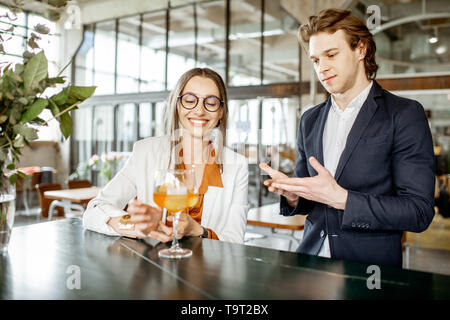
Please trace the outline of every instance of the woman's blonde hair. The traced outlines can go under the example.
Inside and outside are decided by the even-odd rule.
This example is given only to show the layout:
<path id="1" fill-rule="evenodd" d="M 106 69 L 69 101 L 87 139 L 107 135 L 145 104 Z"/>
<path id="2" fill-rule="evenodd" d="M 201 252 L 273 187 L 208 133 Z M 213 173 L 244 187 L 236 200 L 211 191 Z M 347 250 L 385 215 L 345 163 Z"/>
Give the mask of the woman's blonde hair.
<path id="1" fill-rule="evenodd" d="M 228 104 L 226 88 L 222 78 L 218 73 L 208 68 L 193 68 L 184 73 L 179 79 L 174 88 L 169 95 L 164 115 L 164 128 L 165 134 L 171 136 L 170 147 L 170 155 L 169 167 L 171 166 L 172 162 L 179 163 L 178 152 L 175 152 L 176 144 L 181 140 L 178 107 L 179 98 L 188 81 L 195 76 L 205 77 L 213 80 L 217 87 L 220 95 L 219 97 L 223 102 L 220 108 L 223 110 L 222 117 L 219 121 L 214 133 L 209 137 L 213 144 L 215 149 L 216 162 L 219 164 L 221 173 L 223 169 L 223 149 L 226 144 L 226 132 L 227 124 Z M 174 155 L 176 159 L 172 159 Z"/>

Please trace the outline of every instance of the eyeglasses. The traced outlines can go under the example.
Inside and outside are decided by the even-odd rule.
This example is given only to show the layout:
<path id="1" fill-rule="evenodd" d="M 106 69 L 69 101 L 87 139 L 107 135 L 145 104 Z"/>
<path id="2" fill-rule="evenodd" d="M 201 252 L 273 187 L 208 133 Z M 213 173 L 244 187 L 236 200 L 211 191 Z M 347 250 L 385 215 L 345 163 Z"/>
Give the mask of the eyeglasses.
<path id="1" fill-rule="evenodd" d="M 210 112 L 215 112 L 219 110 L 224 101 L 215 96 L 211 96 L 204 98 L 200 98 L 195 95 L 191 93 L 187 93 L 178 97 L 180 100 L 181 104 L 184 108 L 189 110 L 193 109 L 197 106 L 200 99 L 203 99 L 203 104 L 205 109 Z"/>

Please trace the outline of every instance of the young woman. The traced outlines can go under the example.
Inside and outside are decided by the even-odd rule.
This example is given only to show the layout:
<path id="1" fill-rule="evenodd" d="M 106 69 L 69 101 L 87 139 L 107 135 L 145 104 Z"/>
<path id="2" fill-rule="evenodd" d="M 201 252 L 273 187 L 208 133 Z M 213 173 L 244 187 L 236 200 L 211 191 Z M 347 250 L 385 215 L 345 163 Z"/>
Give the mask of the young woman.
<path id="1" fill-rule="evenodd" d="M 135 143 L 132 154 L 125 165 L 117 174 L 89 204 L 83 216 L 84 228 L 110 235 L 119 235 L 137 238 L 149 236 L 163 242 L 172 241 L 172 227 L 161 223 L 162 211 L 153 201 L 153 184 L 155 169 L 178 168 L 194 169 L 199 185 L 199 200 L 196 205 L 180 215 L 178 230 L 179 239 L 185 236 L 200 236 L 225 241 L 243 243 L 248 207 L 247 199 L 248 187 L 248 165 L 245 157 L 234 152 L 226 147 L 227 101 L 226 88 L 219 74 L 208 68 L 194 68 L 182 75 L 169 97 L 165 115 L 166 136 L 143 139 Z M 131 215 L 131 229 L 121 229 L 121 221 L 126 214 Z M 128 203 L 127 211 L 122 211 Z"/>

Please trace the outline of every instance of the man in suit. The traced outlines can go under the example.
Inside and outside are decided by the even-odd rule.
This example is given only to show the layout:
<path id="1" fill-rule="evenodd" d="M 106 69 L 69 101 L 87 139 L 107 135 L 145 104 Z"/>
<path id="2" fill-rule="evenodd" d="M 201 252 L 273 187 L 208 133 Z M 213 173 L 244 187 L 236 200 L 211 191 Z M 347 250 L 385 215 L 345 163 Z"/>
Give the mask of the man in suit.
<path id="1" fill-rule="evenodd" d="M 318 77 L 324 87 L 331 95 L 326 101 L 306 111 L 301 118 L 298 131 L 298 154 L 294 176 L 290 178 L 262 163 L 259 167 L 273 178 L 265 181 L 270 191 L 281 195 L 280 214 L 287 216 L 298 214 L 307 215 L 302 242 L 296 251 L 308 254 L 380 265 L 402 267 L 402 254 L 401 239 L 404 231 L 421 232 L 427 229 L 434 216 L 433 200 L 435 181 L 432 137 L 423 107 L 416 101 L 396 96 L 385 90 L 374 80 L 378 66 L 375 62 L 375 43 L 369 30 L 362 21 L 346 10 L 328 9 L 321 12 L 299 28 L 300 41 L 306 46 Z"/>

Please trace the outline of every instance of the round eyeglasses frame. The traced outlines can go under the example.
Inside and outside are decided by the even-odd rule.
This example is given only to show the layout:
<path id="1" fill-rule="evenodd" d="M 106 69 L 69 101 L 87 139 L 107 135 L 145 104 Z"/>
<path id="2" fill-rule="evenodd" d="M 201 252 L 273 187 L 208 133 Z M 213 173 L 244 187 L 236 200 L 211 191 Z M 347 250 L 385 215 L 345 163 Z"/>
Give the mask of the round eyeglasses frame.
<path id="1" fill-rule="evenodd" d="M 203 105 L 206 110 L 210 112 L 217 112 L 220 108 L 223 105 L 224 101 L 215 96 L 214 95 L 203 98 L 200 98 L 195 95 L 195 94 L 190 93 L 186 93 L 177 97 L 180 99 L 180 103 L 184 109 L 191 110 L 196 108 L 200 99 L 203 99 Z M 216 110 L 211 110 L 206 106 L 206 102 L 204 101 L 209 98 L 215 98 L 219 101 L 219 105 Z M 194 106 L 192 107 L 186 107 L 183 103 L 182 97 L 186 96 L 187 95 L 192 96 L 196 98 L 196 102 Z"/>

